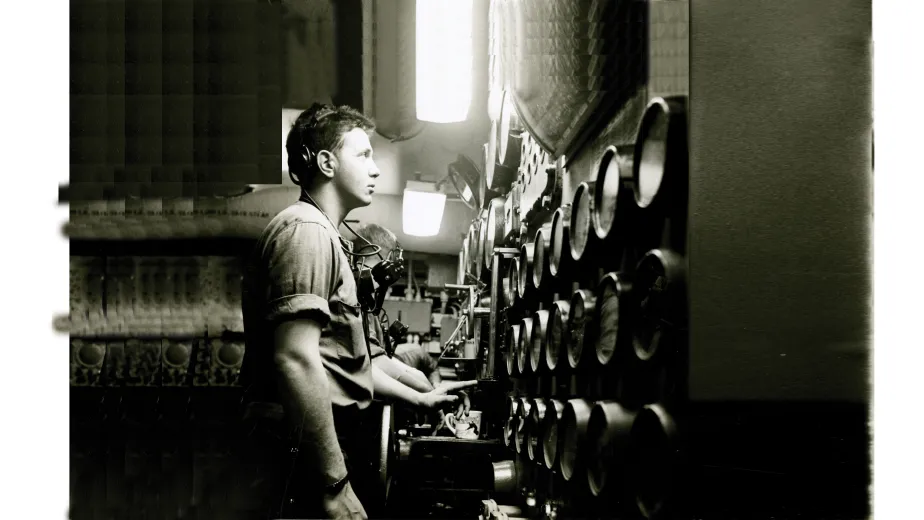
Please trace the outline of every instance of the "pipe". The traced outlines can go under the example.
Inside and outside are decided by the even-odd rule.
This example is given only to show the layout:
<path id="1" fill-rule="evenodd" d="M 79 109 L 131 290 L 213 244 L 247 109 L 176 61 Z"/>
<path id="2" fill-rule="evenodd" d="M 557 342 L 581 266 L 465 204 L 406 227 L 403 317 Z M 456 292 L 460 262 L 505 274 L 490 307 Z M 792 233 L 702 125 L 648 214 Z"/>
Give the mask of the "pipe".
<path id="1" fill-rule="evenodd" d="M 570 341 L 568 345 L 568 360 L 571 368 L 578 368 L 582 358 L 585 342 L 590 339 L 596 299 L 593 293 L 587 290 L 576 290 L 572 297 L 570 307 L 569 323 Z"/>
<path id="2" fill-rule="evenodd" d="M 528 359 L 530 368 L 533 373 L 539 375 L 541 367 L 545 365 L 544 360 L 548 330 L 549 318 L 550 314 L 548 310 L 539 310 L 533 316 L 531 339 L 530 348 Z"/>
<path id="3" fill-rule="evenodd" d="M 571 204 L 570 203 L 556 209 L 552 217 L 552 224 L 549 242 L 549 272 L 552 277 L 556 278 L 560 277 L 560 273 L 567 272 L 568 267 L 572 260 L 570 245 Z"/>
<path id="4" fill-rule="evenodd" d="M 556 300 L 552 305 L 549 316 L 548 331 L 545 352 L 546 365 L 550 372 L 555 370 L 562 357 L 561 353 L 563 345 L 567 346 L 570 342 L 569 318 L 570 310 L 570 301 L 566 300 Z"/>
<path id="5" fill-rule="evenodd" d="M 591 493 L 595 496 L 600 496 L 605 488 L 607 481 L 612 479 L 616 472 L 625 471 L 627 466 L 630 440 L 630 434 L 637 412 L 624 408 L 619 402 L 607 400 L 597 402 L 592 409 L 587 426 L 587 441 L 588 451 L 587 480 Z"/>
<path id="6" fill-rule="evenodd" d="M 584 454 L 587 425 L 593 404 L 589 401 L 584 399 L 571 399 L 566 404 L 560 421 L 559 432 L 560 445 L 558 449 L 559 455 L 559 463 L 562 476 L 566 481 L 570 481 L 582 460 Z"/>
<path id="7" fill-rule="evenodd" d="M 630 488 L 639 511 L 645 518 L 659 517 L 667 508 L 674 494 L 675 481 L 674 474 L 677 466 L 678 438 L 676 425 L 670 413 L 660 404 L 648 404 L 638 413 L 631 428 L 629 452 L 631 456 L 629 464 L 630 472 Z"/>
<path id="8" fill-rule="evenodd" d="M 543 460 L 547 469 L 553 469 L 557 461 L 559 441 L 559 427 L 565 406 L 565 403 L 556 399 L 548 399 L 543 421 L 542 430 Z"/>
<path id="9" fill-rule="evenodd" d="M 497 462 L 492 463 L 493 475 L 494 491 L 498 493 L 516 493 L 518 476 L 517 469 L 515 461 L 509 460 Z"/>
<path id="10" fill-rule="evenodd" d="M 624 343 L 627 336 L 626 331 L 630 330 L 631 309 L 633 304 L 630 298 L 633 286 L 625 274 L 612 272 L 605 275 L 598 286 L 596 314 L 597 320 L 596 355 L 600 364 L 604 366 L 608 365 L 616 353 L 623 350 L 621 347 Z"/>

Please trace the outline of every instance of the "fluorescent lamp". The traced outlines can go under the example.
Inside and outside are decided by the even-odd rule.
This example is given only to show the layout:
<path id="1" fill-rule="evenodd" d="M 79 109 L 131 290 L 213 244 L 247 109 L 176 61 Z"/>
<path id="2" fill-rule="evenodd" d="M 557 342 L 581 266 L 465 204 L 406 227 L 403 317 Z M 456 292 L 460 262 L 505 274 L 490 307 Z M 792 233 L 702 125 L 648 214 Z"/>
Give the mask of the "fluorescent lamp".
<path id="1" fill-rule="evenodd" d="M 467 117 L 471 102 L 473 83 L 472 31 L 473 21 L 473 0 L 416 0 L 416 114 L 418 120 L 439 123 L 463 122 Z"/>
<path id="2" fill-rule="evenodd" d="M 446 199 L 446 195 L 437 191 L 433 183 L 409 181 L 404 191 L 403 204 L 403 231 L 406 235 L 422 237 L 436 236 L 439 232 Z"/>

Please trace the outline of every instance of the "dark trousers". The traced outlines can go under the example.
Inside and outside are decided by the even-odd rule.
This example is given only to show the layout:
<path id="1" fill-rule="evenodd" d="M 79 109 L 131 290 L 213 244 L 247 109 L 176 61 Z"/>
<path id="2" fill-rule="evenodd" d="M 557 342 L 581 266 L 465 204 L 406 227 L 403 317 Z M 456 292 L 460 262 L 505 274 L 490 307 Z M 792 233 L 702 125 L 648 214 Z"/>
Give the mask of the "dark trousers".
<path id="1" fill-rule="evenodd" d="M 258 418 L 252 420 L 252 431 L 251 438 L 264 457 L 269 468 L 267 474 L 270 480 L 265 504 L 266 518 L 325 518 L 322 503 L 324 485 L 317 476 L 317 471 L 306 462 L 307 457 L 298 452 L 299 440 L 285 423 L 277 418 Z M 338 438 L 350 478 L 350 484 L 370 518 L 381 517 L 384 511 L 384 490 L 378 475 L 375 452 L 378 444 L 381 408 L 374 403 L 369 409 L 356 413 L 335 413 L 335 422 Z"/>

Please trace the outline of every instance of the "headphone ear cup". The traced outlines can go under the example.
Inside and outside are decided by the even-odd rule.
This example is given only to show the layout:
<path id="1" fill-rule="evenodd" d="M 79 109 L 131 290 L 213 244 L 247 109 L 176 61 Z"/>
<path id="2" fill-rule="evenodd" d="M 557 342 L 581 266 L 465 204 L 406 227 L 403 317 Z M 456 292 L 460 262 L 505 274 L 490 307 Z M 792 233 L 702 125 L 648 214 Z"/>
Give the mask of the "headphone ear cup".
<path id="1" fill-rule="evenodd" d="M 306 166 L 310 168 L 312 166 L 312 162 L 314 154 L 308 149 L 307 145 L 303 145 L 302 149 L 303 151 L 302 156 L 305 162 Z"/>

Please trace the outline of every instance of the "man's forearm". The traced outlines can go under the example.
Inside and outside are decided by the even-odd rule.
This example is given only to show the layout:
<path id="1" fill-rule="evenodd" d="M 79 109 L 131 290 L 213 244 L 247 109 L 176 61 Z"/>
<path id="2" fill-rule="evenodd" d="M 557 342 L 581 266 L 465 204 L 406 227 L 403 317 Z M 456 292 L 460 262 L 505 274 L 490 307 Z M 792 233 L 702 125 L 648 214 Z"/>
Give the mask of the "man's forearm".
<path id="1" fill-rule="evenodd" d="M 377 366 L 373 365 L 372 370 L 374 389 L 375 396 L 400 400 L 413 406 L 421 406 L 421 393 L 403 384 L 390 376 Z"/>
<path id="2" fill-rule="evenodd" d="M 423 393 L 431 391 L 434 387 L 423 373 L 407 365 L 395 358 L 389 358 L 383 355 L 375 358 L 372 363 L 383 371 L 389 376 L 401 383 L 413 389 Z"/>
<path id="3" fill-rule="evenodd" d="M 435 387 L 439 386 L 442 381 L 438 365 L 429 373 L 428 378 L 431 384 Z"/>
<path id="4" fill-rule="evenodd" d="M 326 484 L 332 484 L 345 476 L 347 471 L 336 433 L 329 393 L 329 384 L 327 376 L 321 366 L 313 366 L 303 361 L 283 360 L 277 364 L 280 377 L 280 395 L 287 414 L 301 429 L 300 455 L 309 458 L 310 467 L 318 468 L 318 473 Z"/>

